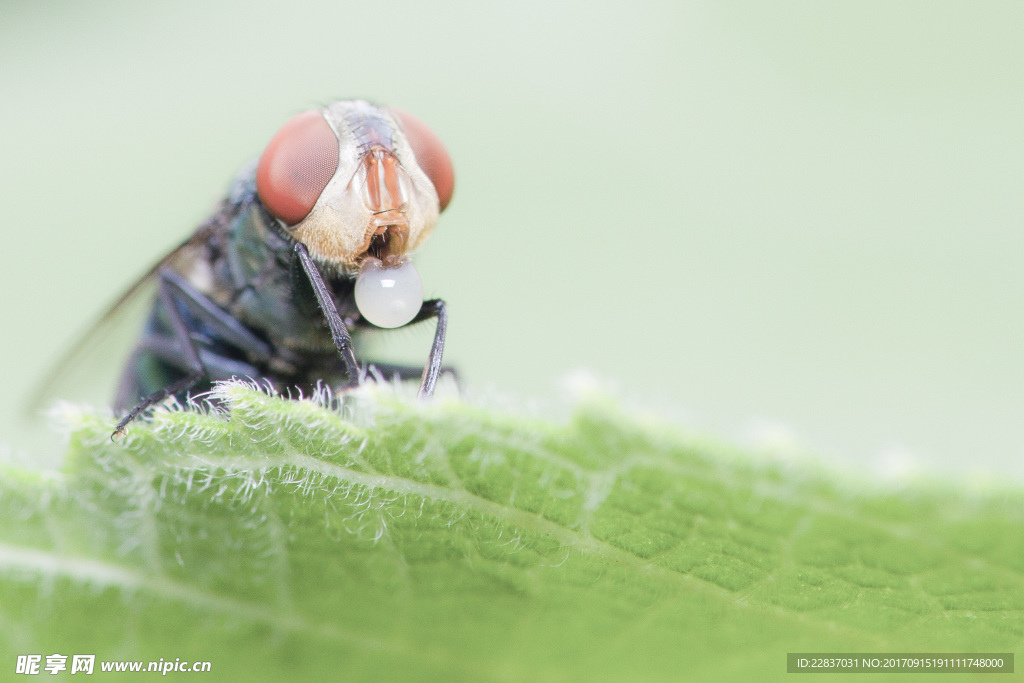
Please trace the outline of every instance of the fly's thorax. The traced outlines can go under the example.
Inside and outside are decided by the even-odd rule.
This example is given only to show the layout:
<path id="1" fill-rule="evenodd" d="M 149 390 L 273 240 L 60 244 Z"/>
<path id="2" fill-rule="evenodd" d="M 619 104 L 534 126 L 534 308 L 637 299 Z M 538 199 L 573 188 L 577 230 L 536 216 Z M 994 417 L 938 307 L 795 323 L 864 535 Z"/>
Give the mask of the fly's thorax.
<path id="1" fill-rule="evenodd" d="M 453 175 L 447 153 L 428 128 L 404 112 L 377 107 L 364 101 L 338 101 L 319 111 L 300 114 L 285 125 L 268 145 L 257 171 L 257 188 L 263 204 L 297 240 L 305 245 L 314 259 L 341 272 L 354 273 L 368 256 L 396 264 L 428 236 L 451 195 Z"/>
<path id="2" fill-rule="evenodd" d="M 293 244 L 270 224 L 273 220 L 250 195 L 236 215 L 204 245 L 202 252 L 192 252 L 189 261 L 177 260 L 174 267 L 193 286 L 239 322 L 267 341 L 293 364 L 308 352 L 333 352 L 333 343 L 310 293 L 311 305 L 304 308 L 296 290 L 300 287 L 310 288 L 308 282 L 297 277 Z M 338 302 L 339 310 L 355 309 L 354 303 Z"/>
<path id="3" fill-rule="evenodd" d="M 256 203 L 251 203 L 245 212 L 232 224 L 227 249 L 227 269 L 235 288 L 259 287 L 261 282 L 268 278 L 273 279 L 275 272 L 283 272 L 292 261 L 292 243 L 282 236 L 266 222 L 273 219 L 264 213 Z"/>
<path id="4" fill-rule="evenodd" d="M 294 254 L 294 242 L 255 198 L 254 167 L 241 171 L 233 186 L 240 193 L 233 215 L 193 248 L 180 252 L 170 265 L 198 291 L 235 319 L 269 342 L 289 366 L 302 366 L 302 359 L 312 354 L 336 355 L 334 344 L 307 278 L 302 275 Z M 335 300 L 335 306 L 350 327 L 362 319 L 354 298 L 355 275 L 328 262 L 323 262 L 320 268 Z M 279 368 L 273 374 L 282 375 L 288 374 Z"/>

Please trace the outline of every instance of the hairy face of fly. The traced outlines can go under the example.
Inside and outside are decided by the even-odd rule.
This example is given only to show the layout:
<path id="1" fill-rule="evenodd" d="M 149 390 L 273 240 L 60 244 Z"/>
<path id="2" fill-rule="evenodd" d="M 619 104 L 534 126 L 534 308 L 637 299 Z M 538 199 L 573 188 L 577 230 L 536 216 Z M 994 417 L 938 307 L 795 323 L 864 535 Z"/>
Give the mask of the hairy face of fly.
<path id="1" fill-rule="evenodd" d="M 433 228 L 452 193 L 453 175 L 447 154 L 434 135 L 422 123 L 402 111 L 380 108 L 362 101 L 337 102 L 319 111 L 306 112 L 290 120 L 270 142 L 257 168 L 257 188 L 264 205 L 305 245 L 316 260 L 345 272 L 353 272 L 368 258 L 379 259 L 386 266 L 397 265 L 405 255 L 419 246 Z"/>

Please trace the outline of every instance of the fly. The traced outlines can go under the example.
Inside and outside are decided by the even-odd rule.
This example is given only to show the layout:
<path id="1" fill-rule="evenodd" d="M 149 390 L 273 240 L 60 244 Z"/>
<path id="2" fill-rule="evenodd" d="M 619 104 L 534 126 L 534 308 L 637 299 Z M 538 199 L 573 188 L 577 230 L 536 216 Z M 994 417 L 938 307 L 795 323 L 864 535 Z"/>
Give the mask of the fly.
<path id="1" fill-rule="evenodd" d="M 409 256 L 428 236 L 453 195 L 454 175 L 449 155 L 435 134 L 417 119 L 403 111 L 353 99 L 296 115 L 275 134 L 257 162 L 241 172 L 212 216 L 150 272 L 158 291 L 140 338 L 128 360 L 115 398 L 115 410 L 125 414 L 114 429 L 117 436 L 142 412 L 168 398 L 209 389 L 214 381 L 243 377 L 269 381 L 273 386 L 311 388 L 322 382 L 341 389 L 357 386 L 364 372 L 355 358 L 352 339 L 366 329 L 400 327 L 436 318 L 436 330 L 424 369 L 373 363 L 381 372 L 404 379 L 420 377 L 419 396 L 431 397 L 440 372 L 447 322 L 446 306 L 441 299 L 423 300 L 422 284 Z"/>

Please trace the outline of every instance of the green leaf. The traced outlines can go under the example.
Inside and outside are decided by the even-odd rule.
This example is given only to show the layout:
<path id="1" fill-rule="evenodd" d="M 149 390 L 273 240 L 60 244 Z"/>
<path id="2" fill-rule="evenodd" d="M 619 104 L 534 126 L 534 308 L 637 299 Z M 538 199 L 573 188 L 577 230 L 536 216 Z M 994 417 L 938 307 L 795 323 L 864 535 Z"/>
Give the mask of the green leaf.
<path id="1" fill-rule="evenodd" d="M 377 390 L 349 399 L 341 414 L 315 400 L 288 401 L 233 383 L 218 389 L 228 411 L 158 411 L 151 422 L 135 423 L 124 441 L 111 443 L 109 417 L 78 414 L 63 472 L 42 474 L 7 468 L 0 477 L 0 671 L 12 672 L 18 654 L 96 654 L 99 660 L 209 660 L 214 680 L 411 680 L 745 680 L 785 677 L 786 652 L 1011 651 L 1021 644 L 1024 622 L 1024 497 L 1017 491 L 981 495 L 927 485 L 891 492 L 844 485 L 837 475 L 754 457 L 626 414 L 608 400 L 584 401 L 566 425 L 492 412 L 451 401 L 420 405 Z"/>

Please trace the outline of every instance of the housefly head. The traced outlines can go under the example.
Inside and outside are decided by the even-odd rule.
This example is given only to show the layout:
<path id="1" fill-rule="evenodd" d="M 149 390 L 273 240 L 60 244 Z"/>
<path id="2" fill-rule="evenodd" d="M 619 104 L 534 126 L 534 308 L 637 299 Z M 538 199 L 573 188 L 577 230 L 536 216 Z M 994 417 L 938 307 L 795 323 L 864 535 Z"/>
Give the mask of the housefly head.
<path id="1" fill-rule="evenodd" d="M 348 274 L 355 274 L 370 259 L 387 268 L 398 267 L 432 230 L 441 211 L 446 207 L 453 193 L 454 175 L 450 158 L 440 141 L 423 123 L 402 110 L 378 107 L 363 101 L 343 101 L 295 116 L 275 134 L 258 162 L 256 179 L 257 191 L 263 204 L 317 260 Z"/>

